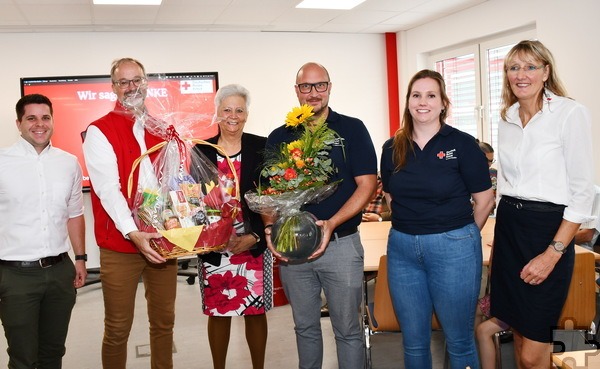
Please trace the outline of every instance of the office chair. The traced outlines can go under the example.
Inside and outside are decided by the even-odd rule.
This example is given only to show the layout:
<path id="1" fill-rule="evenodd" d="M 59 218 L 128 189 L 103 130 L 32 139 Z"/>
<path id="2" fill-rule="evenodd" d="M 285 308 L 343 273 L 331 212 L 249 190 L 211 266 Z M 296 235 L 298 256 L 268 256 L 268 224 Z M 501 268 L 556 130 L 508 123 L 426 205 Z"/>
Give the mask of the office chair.
<path id="1" fill-rule="evenodd" d="M 177 261 L 178 267 L 177 276 L 183 276 L 187 277 L 186 280 L 189 285 L 193 285 L 195 282 L 197 276 L 198 278 L 198 258 L 194 256 L 193 257 L 179 258 Z"/>

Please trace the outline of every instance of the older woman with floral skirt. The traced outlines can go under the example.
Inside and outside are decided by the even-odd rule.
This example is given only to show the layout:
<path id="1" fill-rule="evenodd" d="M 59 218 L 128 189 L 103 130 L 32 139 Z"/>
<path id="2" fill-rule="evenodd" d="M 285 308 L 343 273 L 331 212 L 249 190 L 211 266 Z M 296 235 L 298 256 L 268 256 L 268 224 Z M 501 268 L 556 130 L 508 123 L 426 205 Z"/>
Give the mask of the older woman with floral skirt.
<path id="1" fill-rule="evenodd" d="M 242 196 L 241 202 L 242 208 L 234 224 L 235 232 L 224 252 L 207 254 L 200 257 L 199 276 L 203 302 L 203 311 L 208 317 L 208 333 L 214 369 L 225 369 L 232 316 L 244 316 L 247 342 L 250 350 L 253 369 L 263 369 L 267 337 L 267 322 L 265 313 L 272 307 L 272 257 L 266 246 L 264 239 L 264 226 L 260 216 L 250 210 Z M 239 187 L 241 194 L 254 188 L 259 178 L 266 138 L 242 132 L 248 117 L 248 109 L 250 98 L 248 90 L 239 85 L 228 85 L 219 89 L 215 97 L 216 117 L 219 127 L 218 135 L 209 139 L 208 142 L 220 145 L 232 162 L 239 180 Z M 216 164 L 221 176 L 234 177 L 226 158 L 209 145 L 197 145 L 195 149 L 201 152 Z"/>

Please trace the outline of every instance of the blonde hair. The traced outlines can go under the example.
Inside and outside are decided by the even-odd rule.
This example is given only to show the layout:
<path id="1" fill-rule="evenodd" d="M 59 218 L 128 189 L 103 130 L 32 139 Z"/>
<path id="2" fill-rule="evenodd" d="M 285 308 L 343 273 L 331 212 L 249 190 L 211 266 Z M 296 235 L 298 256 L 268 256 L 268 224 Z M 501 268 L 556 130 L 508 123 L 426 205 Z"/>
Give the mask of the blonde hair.
<path id="1" fill-rule="evenodd" d="M 556 72 L 555 62 L 552 54 L 540 41 L 534 40 L 523 40 L 513 47 L 507 54 L 504 60 L 503 77 L 503 84 L 501 97 L 502 103 L 500 114 L 502 119 L 506 121 L 506 114 L 508 109 L 518 100 L 511 88 L 507 72 L 509 67 L 509 63 L 517 56 L 523 59 L 531 59 L 537 63 L 540 63 L 549 68 L 548 78 L 544 84 L 544 88 L 559 96 L 567 96 L 566 90 L 559 78 Z M 539 97 L 540 102 L 542 101 L 543 89 Z"/>

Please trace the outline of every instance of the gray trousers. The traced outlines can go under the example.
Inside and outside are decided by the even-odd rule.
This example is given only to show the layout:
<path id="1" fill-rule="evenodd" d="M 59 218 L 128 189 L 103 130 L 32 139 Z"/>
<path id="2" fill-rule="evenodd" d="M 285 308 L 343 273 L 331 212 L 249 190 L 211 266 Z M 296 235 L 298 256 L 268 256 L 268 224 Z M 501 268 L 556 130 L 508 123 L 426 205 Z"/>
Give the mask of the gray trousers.
<path id="1" fill-rule="evenodd" d="M 365 352 L 359 311 L 362 300 L 362 289 L 364 258 L 364 252 L 360 239 L 359 232 L 342 238 L 333 237 L 323 255 L 316 260 L 299 264 L 280 264 L 280 273 L 283 286 L 292 308 L 298 351 L 300 369 L 321 369 L 323 359 L 323 345 L 320 321 L 321 289 L 325 294 L 336 342 L 339 369 L 364 369 Z"/>

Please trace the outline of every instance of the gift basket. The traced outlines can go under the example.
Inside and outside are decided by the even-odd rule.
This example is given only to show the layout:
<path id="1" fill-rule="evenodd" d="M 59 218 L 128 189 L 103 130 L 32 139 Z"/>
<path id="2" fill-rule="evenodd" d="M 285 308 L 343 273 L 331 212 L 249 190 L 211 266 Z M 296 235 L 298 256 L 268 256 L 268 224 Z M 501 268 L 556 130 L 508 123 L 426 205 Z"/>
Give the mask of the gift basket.
<path id="1" fill-rule="evenodd" d="M 151 233 L 158 232 L 164 237 L 150 240 L 151 246 L 162 256 L 167 259 L 218 251 L 225 248 L 233 232 L 233 222 L 240 208 L 238 181 L 233 164 L 221 147 L 197 138 L 181 138 L 178 130 L 184 132 L 193 120 L 162 101 L 160 105 L 165 114 L 150 113 L 145 110 L 136 113 L 136 119 L 142 120 L 146 131 L 166 140 L 145 151 L 133 164 L 128 182 L 128 192 L 130 199 L 133 195 L 133 214 L 139 230 Z M 233 173 L 234 179 L 220 175 L 215 165 L 198 150 L 194 150 L 194 145 L 208 145 L 213 147 L 225 158 Z M 133 194 L 133 177 L 137 173 L 138 183 L 135 193 Z"/>
<path id="2" fill-rule="evenodd" d="M 271 230 L 271 240 L 277 252 L 289 260 L 300 261 L 305 260 L 319 248 L 322 238 L 322 230 L 316 223 L 316 216 L 300 209 L 304 204 L 317 203 L 331 195 L 337 188 L 338 182 L 330 182 L 330 178 L 337 170 L 333 165 L 329 155 L 331 144 L 338 136 L 324 121 L 313 121 L 312 107 L 308 105 L 294 108 L 286 117 L 286 126 L 298 130 L 299 138 L 291 143 L 283 143 L 273 152 L 267 152 L 265 166 L 260 175 L 268 180 L 268 186 L 259 186 L 258 191 L 251 191 L 245 194 L 245 198 L 251 210 L 277 218 Z"/>

